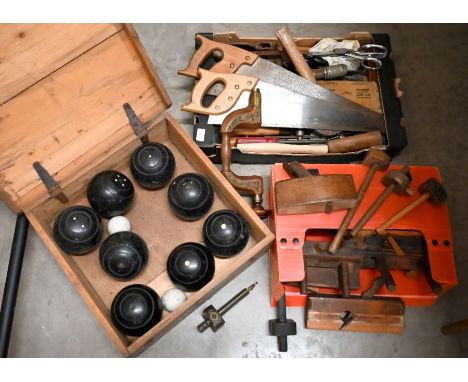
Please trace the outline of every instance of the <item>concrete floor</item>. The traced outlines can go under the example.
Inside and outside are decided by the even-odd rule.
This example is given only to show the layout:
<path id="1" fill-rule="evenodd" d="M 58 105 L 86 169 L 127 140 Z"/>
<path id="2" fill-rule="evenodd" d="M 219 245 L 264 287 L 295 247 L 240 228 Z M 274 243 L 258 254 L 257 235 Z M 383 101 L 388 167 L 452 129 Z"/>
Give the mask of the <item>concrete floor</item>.
<path id="1" fill-rule="evenodd" d="M 298 335 L 289 339 L 290 351 L 284 355 L 277 352 L 276 338 L 268 336 L 267 321 L 276 314 L 269 306 L 268 291 L 268 258 L 264 256 L 209 300 L 217 307 L 242 288 L 257 280 L 259 284 L 251 295 L 227 315 L 225 327 L 218 333 L 197 334 L 195 327 L 200 321 L 202 306 L 143 353 L 142 357 L 442 357 L 468 356 L 468 336 L 444 337 L 439 332 L 441 325 L 460 319 L 468 318 L 468 242 L 466 235 L 468 208 L 465 188 L 467 177 L 461 173 L 468 164 L 468 146 L 466 97 L 467 91 L 468 29 L 467 25 L 373 25 L 353 24 L 293 25 L 289 27 L 296 36 L 333 36 L 355 31 L 387 32 L 391 35 L 394 59 L 404 95 L 402 102 L 409 143 L 408 147 L 394 159 L 394 163 L 439 166 L 449 195 L 459 286 L 442 297 L 431 308 L 408 308 L 406 314 L 404 335 L 364 334 L 305 330 L 303 309 L 289 309 L 288 315 L 298 323 Z M 115 357 L 119 354 L 35 232 L 31 231 L 29 235 L 10 348 L 10 357 Z M 189 98 L 191 80 L 176 74 L 177 69 L 184 68 L 193 51 L 194 32 L 232 30 L 243 36 L 272 36 L 281 25 L 215 24 L 190 24 L 186 25 L 136 25 L 137 30 L 173 101 L 171 112 L 191 132 L 191 115 L 180 111 L 180 105 Z M 15 217 L 4 204 L 0 204 L 0 294 L 3 289 Z M 268 166 L 235 166 L 235 170 L 242 173 L 259 173 L 268 176 Z"/>

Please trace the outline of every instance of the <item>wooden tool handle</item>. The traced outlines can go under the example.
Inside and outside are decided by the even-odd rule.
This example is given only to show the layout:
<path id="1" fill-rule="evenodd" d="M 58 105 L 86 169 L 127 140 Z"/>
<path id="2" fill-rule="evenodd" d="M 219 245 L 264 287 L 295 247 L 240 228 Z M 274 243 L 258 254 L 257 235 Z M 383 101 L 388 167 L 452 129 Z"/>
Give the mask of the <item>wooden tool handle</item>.
<path id="1" fill-rule="evenodd" d="M 384 234 L 387 229 L 392 225 L 403 218 L 405 216 L 417 207 L 426 201 L 431 195 L 425 192 L 412 202 L 399 211 L 380 226 L 376 228 L 376 232 L 380 234 Z"/>
<path id="2" fill-rule="evenodd" d="M 349 266 L 347 262 L 342 262 L 340 268 L 339 272 L 340 274 L 340 281 L 342 292 L 342 297 L 346 298 L 350 296 L 350 283 Z"/>
<path id="3" fill-rule="evenodd" d="M 296 161 L 292 161 L 294 162 L 284 162 L 282 166 L 284 170 L 288 173 L 289 176 L 293 178 L 297 178 L 313 176 L 313 175 L 309 173 L 307 169 L 300 163 Z"/>
<path id="4" fill-rule="evenodd" d="M 242 65 L 252 65 L 257 60 L 258 56 L 252 52 L 250 52 L 240 48 L 226 44 L 215 42 L 201 35 L 197 34 L 195 38 L 200 42 L 200 46 L 194 53 L 187 68 L 178 71 L 178 74 L 189 76 L 194 78 L 198 78 L 198 70 L 208 57 L 216 51 L 220 52 L 223 58 L 209 69 L 214 72 L 223 73 L 234 73 Z"/>
<path id="5" fill-rule="evenodd" d="M 265 154 L 288 155 L 294 154 L 301 155 L 322 155 L 328 153 L 328 149 L 327 145 L 322 144 L 302 145 L 279 143 L 270 143 L 257 143 L 241 144 L 237 144 L 237 149 L 244 153 L 257 154 Z"/>
<path id="6" fill-rule="evenodd" d="M 381 132 L 377 131 L 372 132 L 357 134 L 349 137 L 334 139 L 328 141 L 328 148 L 330 153 L 346 153 L 353 152 L 381 145 L 383 144 Z"/>
<path id="7" fill-rule="evenodd" d="M 282 131 L 280 129 L 276 128 L 260 127 L 256 128 L 252 128 L 241 126 L 235 128 L 234 133 L 237 136 L 276 136 L 281 135 Z"/>
<path id="8" fill-rule="evenodd" d="M 465 320 L 458 321 L 454 323 L 446 325 L 441 328 L 441 333 L 444 335 L 455 335 L 468 330 L 468 319 L 463 319 Z"/>
<path id="9" fill-rule="evenodd" d="M 290 32 L 288 28 L 284 27 L 277 32 L 276 35 L 278 39 L 282 44 L 287 53 L 294 65 L 299 74 L 303 77 L 307 79 L 312 82 L 316 82 L 315 77 L 312 71 L 302 55 L 294 41 L 294 39 Z"/>
<path id="10" fill-rule="evenodd" d="M 216 73 L 199 68 L 199 78 L 192 91 L 191 103 L 182 106 L 181 110 L 206 115 L 218 115 L 228 112 L 236 103 L 243 91 L 249 91 L 255 88 L 258 79 L 252 77 L 234 74 Z M 212 102 L 209 106 L 203 106 L 203 100 L 209 89 L 216 83 L 221 83 L 225 86 L 221 92 Z"/>

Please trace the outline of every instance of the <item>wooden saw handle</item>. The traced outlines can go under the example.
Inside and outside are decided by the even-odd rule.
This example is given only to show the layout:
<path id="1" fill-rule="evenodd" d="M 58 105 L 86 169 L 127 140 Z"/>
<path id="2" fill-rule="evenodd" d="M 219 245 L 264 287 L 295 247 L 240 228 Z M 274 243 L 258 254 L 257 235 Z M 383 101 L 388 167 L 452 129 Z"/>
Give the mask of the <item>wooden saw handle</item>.
<path id="1" fill-rule="evenodd" d="M 187 68 L 178 71 L 178 74 L 189 76 L 194 78 L 198 78 L 198 69 L 213 52 L 218 51 L 222 53 L 222 59 L 213 66 L 210 70 L 214 72 L 225 73 L 234 73 L 242 65 L 252 65 L 257 60 L 258 55 L 237 47 L 222 43 L 215 42 L 201 35 L 197 34 L 195 38 L 200 42 L 200 46 L 194 53 Z"/>
<path id="2" fill-rule="evenodd" d="M 216 73 L 202 69 L 198 69 L 199 78 L 192 91 L 191 103 L 182 106 L 181 110 L 206 115 L 217 115 L 225 113 L 234 107 L 240 96 L 243 91 L 250 91 L 256 87 L 258 79 L 253 77 L 234 74 Z M 209 106 L 203 106 L 203 100 L 209 89 L 216 83 L 222 83 L 225 88 L 220 92 Z"/>

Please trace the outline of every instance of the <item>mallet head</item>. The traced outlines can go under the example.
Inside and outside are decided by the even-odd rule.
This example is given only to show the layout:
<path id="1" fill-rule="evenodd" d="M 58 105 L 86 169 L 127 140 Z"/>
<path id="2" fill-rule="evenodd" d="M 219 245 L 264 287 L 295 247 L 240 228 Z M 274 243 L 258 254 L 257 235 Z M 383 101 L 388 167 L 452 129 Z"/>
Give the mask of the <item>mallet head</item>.
<path id="1" fill-rule="evenodd" d="M 362 164 L 366 165 L 370 167 L 373 165 L 376 165 L 378 169 L 383 169 L 387 168 L 391 160 L 391 159 L 384 151 L 376 149 L 372 149 L 367 152 L 367 153 L 362 163 Z"/>
<path id="2" fill-rule="evenodd" d="M 393 170 L 387 173 L 382 180 L 382 184 L 387 187 L 393 184 L 395 188 L 394 187 L 394 192 L 400 195 L 406 193 L 410 195 L 414 192 L 409 188 L 410 181 L 409 166 L 405 166 L 400 170 Z"/>
<path id="3" fill-rule="evenodd" d="M 430 178 L 419 186 L 419 190 L 420 194 L 429 194 L 428 202 L 436 205 L 445 202 L 447 198 L 447 195 L 445 190 L 441 183 L 434 178 Z"/>

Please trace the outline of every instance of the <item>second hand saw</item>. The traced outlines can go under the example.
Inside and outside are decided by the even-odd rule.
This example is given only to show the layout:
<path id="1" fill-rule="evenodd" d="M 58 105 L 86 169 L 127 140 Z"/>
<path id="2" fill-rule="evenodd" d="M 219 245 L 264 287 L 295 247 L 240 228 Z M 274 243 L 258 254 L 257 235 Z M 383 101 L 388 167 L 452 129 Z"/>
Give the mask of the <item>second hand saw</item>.
<path id="1" fill-rule="evenodd" d="M 351 109 L 338 104 L 313 97 L 303 95 L 273 84 L 262 81 L 255 77 L 236 74 L 218 73 L 198 68 L 198 80 L 193 88 L 191 102 L 182 106 L 182 110 L 200 114 L 209 115 L 208 124 L 222 124 L 223 120 L 231 112 L 246 107 L 248 103 L 250 90 L 259 89 L 262 95 L 261 116 L 261 126 L 283 128 L 365 132 L 375 130 L 384 131 L 385 127 L 382 115 L 364 107 L 360 106 L 364 111 Z M 223 89 L 209 105 L 204 104 L 205 97 L 213 86 L 220 83 L 223 85 Z"/>
<path id="2" fill-rule="evenodd" d="M 218 61 L 210 68 L 211 72 L 230 74 L 239 74 L 253 77 L 264 83 L 270 84 L 310 98 L 331 103 L 335 114 L 338 110 L 342 113 L 346 109 L 355 111 L 360 118 L 366 125 L 358 131 L 383 130 L 384 123 L 381 115 L 355 102 L 351 101 L 301 77 L 267 60 L 260 58 L 255 53 L 230 45 L 212 41 L 201 35 L 197 34 L 196 39 L 200 45 L 193 55 L 187 68 L 179 71 L 177 73 L 199 79 L 199 70 L 209 57 L 217 53 Z M 220 91 L 214 83 L 205 94 L 218 95 Z M 248 94 L 244 94 L 242 105 L 245 106 L 248 102 Z"/>

